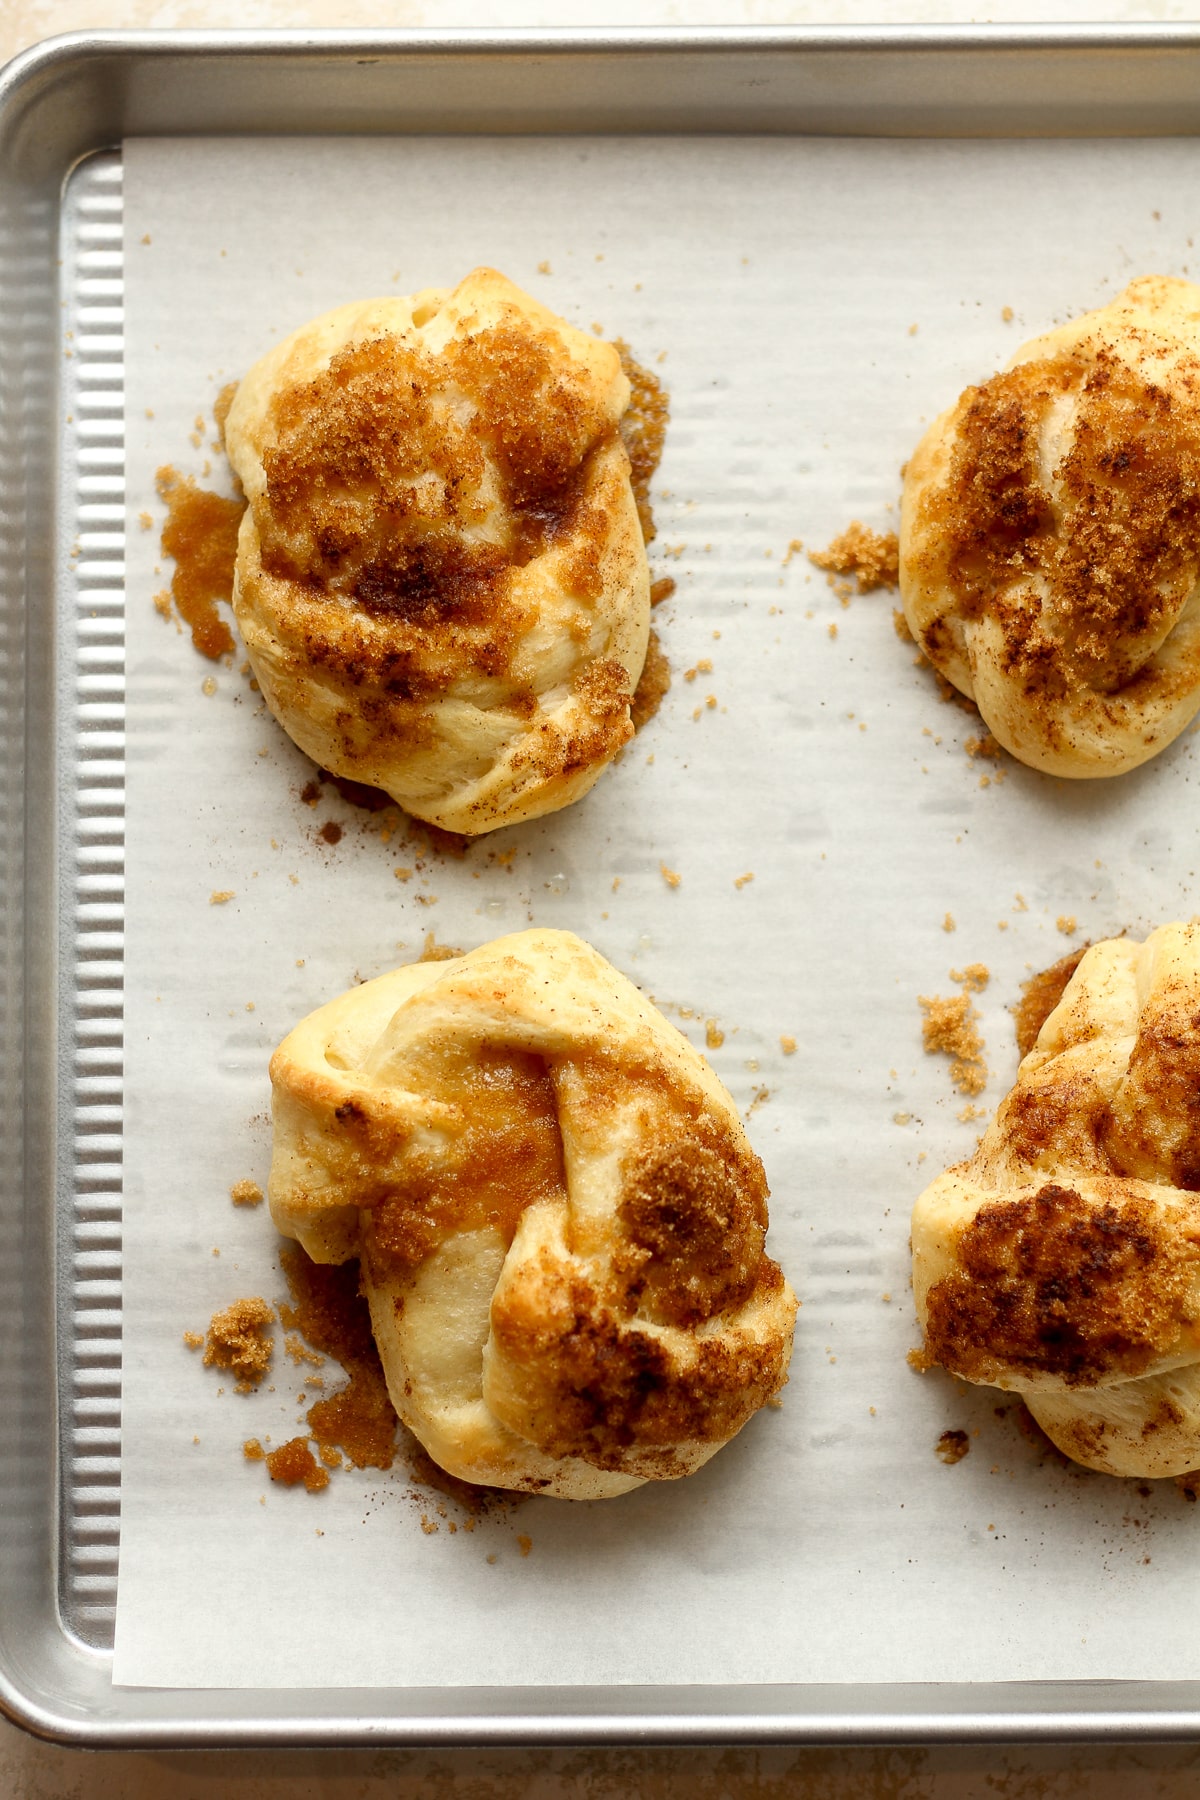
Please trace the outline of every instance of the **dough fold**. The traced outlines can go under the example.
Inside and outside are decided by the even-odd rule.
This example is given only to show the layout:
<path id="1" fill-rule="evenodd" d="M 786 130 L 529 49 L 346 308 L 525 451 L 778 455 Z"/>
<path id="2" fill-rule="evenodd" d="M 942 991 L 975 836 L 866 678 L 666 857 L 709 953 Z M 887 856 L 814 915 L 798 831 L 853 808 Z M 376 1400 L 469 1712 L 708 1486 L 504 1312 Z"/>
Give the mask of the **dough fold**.
<path id="1" fill-rule="evenodd" d="M 1200 1468 L 1200 922 L 1163 925 L 1142 944 L 1123 937 L 1088 948 L 971 1159 L 944 1172 L 917 1200 L 912 1222 L 914 1285 L 925 1366 L 939 1364 L 958 1376 L 1020 1393 L 1040 1425 L 1064 1453 L 1091 1468 L 1120 1476 L 1165 1477 Z"/>
<path id="2" fill-rule="evenodd" d="M 1059 776 L 1096 777 L 1129 771 L 1169 745 L 1200 706 L 1200 288 L 1181 280 L 1151 275 L 1135 281 L 1109 304 L 1023 345 L 1005 370 L 967 391 L 928 430 L 905 469 L 900 540 L 900 585 L 906 619 L 922 651 L 947 679 L 976 702 L 993 735 L 1022 762 Z"/>
<path id="3" fill-rule="evenodd" d="M 275 1135 L 269 1194 L 275 1224 L 321 1263 L 358 1257 L 391 1396 L 400 1416 L 444 1469 L 467 1480 L 584 1500 L 691 1473 L 728 1441 L 785 1382 L 797 1301 L 766 1249 L 767 1182 L 728 1093 L 701 1056 L 622 975 L 570 933 L 531 929 L 447 961 L 412 964 L 356 988 L 304 1019 L 275 1052 L 271 1065 Z"/>
<path id="4" fill-rule="evenodd" d="M 455 288 L 344 305 L 296 331 L 253 366 L 237 390 L 224 427 L 227 451 L 248 500 L 239 538 L 233 605 L 253 670 L 269 709 L 304 752 L 332 773 L 386 790 L 408 812 L 448 830 L 473 835 L 554 811 L 583 796 L 633 732 L 629 704 L 644 663 L 649 629 L 649 574 L 621 424 L 632 393 L 617 348 L 572 328 L 493 270 L 477 269 Z"/>

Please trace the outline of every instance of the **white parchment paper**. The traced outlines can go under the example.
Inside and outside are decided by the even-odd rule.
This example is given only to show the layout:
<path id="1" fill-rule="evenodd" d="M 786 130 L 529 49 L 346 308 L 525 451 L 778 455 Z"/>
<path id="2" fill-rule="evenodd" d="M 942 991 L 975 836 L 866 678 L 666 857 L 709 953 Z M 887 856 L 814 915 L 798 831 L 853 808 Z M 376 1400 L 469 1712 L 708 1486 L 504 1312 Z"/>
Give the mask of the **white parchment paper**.
<path id="1" fill-rule="evenodd" d="M 191 1686 L 662 1683 L 1196 1676 L 1197 1514 L 1168 1483 L 1149 1491 L 1042 1462 L 996 1394 L 913 1373 L 906 1219 L 923 1181 L 975 1143 L 943 1061 L 921 1054 L 918 994 L 950 993 L 949 968 L 983 960 L 993 975 L 982 1001 L 994 1105 L 1016 1068 L 1008 1008 L 1024 976 L 1067 950 L 1055 920 L 1074 914 L 1080 938 L 1137 930 L 1196 910 L 1194 737 L 1116 783 L 1058 783 L 1011 765 L 988 787 L 962 746 L 978 724 L 945 703 L 893 632 L 887 595 L 841 603 L 790 542 L 824 543 L 855 516 L 888 527 L 901 464 L 928 419 L 1034 332 L 1104 300 L 1137 273 L 1189 270 L 1197 142 L 1026 143 L 485 140 L 132 142 L 126 146 L 129 546 L 124 1381 L 118 1683 Z M 703 1042 L 708 1018 L 725 1034 L 710 1058 L 745 1110 L 772 1185 L 772 1245 L 804 1299 L 789 1389 L 697 1477 L 589 1506 L 542 1500 L 454 1534 L 403 1472 L 339 1473 L 320 1497 L 272 1487 L 241 1441 L 294 1435 L 303 1373 L 278 1356 L 269 1387 L 245 1398 L 180 1343 L 237 1295 L 285 1293 L 268 1216 L 230 1206 L 233 1181 L 267 1178 L 269 1050 L 300 1016 L 333 995 L 418 953 L 426 935 L 467 947 L 532 921 L 580 931 Z M 327 789 L 316 809 L 299 798 L 310 772 L 236 670 L 207 666 L 150 604 L 163 585 L 153 471 L 165 461 L 220 481 L 210 433 L 191 444 L 219 389 L 294 326 L 343 300 L 452 282 L 490 262 L 576 322 L 625 339 L 669 384 L 673 419 L 658 484 L 654 572 L 675 575 L 679 592 L 656 615 L 675 680 L 661 711 L 587 800 L 557 817 L 496 835 L 455 862 L 379 832 Z M 970 1432 L 970 1455 L 946 1468 L 933 1452 L 947 1426 Z"/>

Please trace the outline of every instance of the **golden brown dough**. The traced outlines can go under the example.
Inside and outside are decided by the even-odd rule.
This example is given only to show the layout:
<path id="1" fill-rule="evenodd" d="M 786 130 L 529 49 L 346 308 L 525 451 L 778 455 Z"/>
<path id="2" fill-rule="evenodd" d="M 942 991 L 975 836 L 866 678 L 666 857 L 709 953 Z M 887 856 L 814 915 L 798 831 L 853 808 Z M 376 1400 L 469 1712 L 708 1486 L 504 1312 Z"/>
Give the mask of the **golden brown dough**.
<path id="1" fill-rule="evenodd" d="M 628 706 L 646 655 L 650 577 L 619 424 L 631 393 L 616 348 L 572 328 L 494 271 L 479 268 L 453 289 L 350 304 L 303 327 L 261 359 L 242 381 L 225 422 L 226 446 L 249 502 L 239 539 L 234 607 L 254 672 L 270 709 L 308 756 L 337 774 L 384 789 L 408 811 L 449 830 L 476 834 L 558 809 L 585 794 L 632 733 Z"/>
<path id="2" fill-rule="evenodd" d="M 927 1364 L 940 1364 L 959 1377 L 1020 1392 L 1043 1429 L 1066 1454 L 1089 1467 L 1119 1475 L 1168 1476 L 1200 1468 L 1200 922 L 1164 925 L 1142 943 L 1120 938 L 1088 948 L 972 1159 L 946 1171 L 918 1198 L 913 1217 L 914 1286 Z"/>
<path id="3" fill-rule="evenodd" d="M 1057 775 L 1088 777 L 1122 773 L 1153 757 L 1178 735 L 1200 704 L 1200 287 L 1152 275 L 1136 281 L 1108 305 L 1023 345 L 1005 370 L 963 394 L 929 429 L 906 468 L 902 510 L 900 584 L 906 619 L 919 645 L 939 671 L 974 701 L 995 737 L 1024 763 Z"/>
<path id="4" fill-rule="evenodd" d="M 272 1058 L 275 1134 L 269 1194 L 275 1224 L 321 1262 L 357 1256 L 395 1409 L 442 1468 L 464 1479 L 581 1500 L 691 1473 L 717 1451 L 785 1381 L 797 1302 L 778 1266 L 765 1253 L 767 1183 L 728 1094 L 701 1056 L 624 977 L 579 939 L 564 931 L 528 930 L 449 961 L 411 965 L 354 989 L 302 1021 Z"/>

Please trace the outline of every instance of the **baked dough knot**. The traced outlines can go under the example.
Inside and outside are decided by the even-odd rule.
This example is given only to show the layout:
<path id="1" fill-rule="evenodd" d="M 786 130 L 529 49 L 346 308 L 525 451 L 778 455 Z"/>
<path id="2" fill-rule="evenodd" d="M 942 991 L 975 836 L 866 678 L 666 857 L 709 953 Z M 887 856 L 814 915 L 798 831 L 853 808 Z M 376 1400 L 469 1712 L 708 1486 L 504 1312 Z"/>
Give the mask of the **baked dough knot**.
<path id="1" fill-rule="evenodd" d="M 1154 1477 L 1188 1472 L 1200 1466 L 1200 922 L 1163 925 L 1142 944 L 1126 938 L 1096 944 L 1086 951 L 971 1159 L 945 1172 L 919 1197 L 912 1220 L 915 1295 L 924 1337 L 923 1363 L 1020 1393 L 1042 1428 L 1068 1457 L 1115 1475 Z"/>
<path id="2" fill-rule="evenodd" d="M 902 507 L 900 585 L 907 622 L 922 651 L 944 677 L 975 701 L 993 735 L 1024 763 L 1059 776 L 1091 777 L 1123 773 L 1158 753 L 1183 729 L 1200 701 L 1200 287 L 1153 275 L 1135 281 L 1108 305 L 1024 344 L 1004 371 L 971 388 L 931 426 L 906 468 Z"/>
<path id="3" fill-rule="evenodd" d="M 531 929 L 446 961 L 413 964 L 360 986 L 306 1018 L 277 1049 L 271 1065 L 275 1130 L 269 1197 L 276 1225 L 322 1263 L 357 1257 L 395 1409 L 442 1468 L 471 1481 L 574 1498 L 597 1498 L 692 1472 L 734 1435 L 785 1382 L 797 1301 L 766 1249 L 767 1183 L 729 1095 L 705 1061 L 633 986 L 591 948 L 567 932 Z"/>
<path id="4" fill-rule="evenodd" d="M 260 360 L 241 382 L 225 423 L 226 448 L 249 502 L 239 537 L 233 604 L 251 664 L 269 708 L 304 752 L 333 773 L 383 789 L 408 811 L 446 829 L 473 835 L 559 809 L 584 794 L 631 735 L 630 700 L 644 663 L 649 631 L 649 574 L 621 423 L 632 393 L 617 348 L 572 328 L 493 270 L 477 269 L 456 287 L 346 305 L 301 328 Z"/>

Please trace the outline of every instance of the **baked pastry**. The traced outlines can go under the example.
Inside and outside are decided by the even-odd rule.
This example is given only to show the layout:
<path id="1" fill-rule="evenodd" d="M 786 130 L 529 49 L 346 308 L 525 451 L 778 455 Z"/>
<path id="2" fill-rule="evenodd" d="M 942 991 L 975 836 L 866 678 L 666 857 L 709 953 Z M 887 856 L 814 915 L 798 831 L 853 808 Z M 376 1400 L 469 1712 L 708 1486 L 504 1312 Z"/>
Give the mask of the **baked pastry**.
<path id="1" fill-rule="evenodd" d="M 1123 1476 L 1168 1476 L 1200 1468 L 1200 922 L 1164 925 L 1141 944 L 1124 937 L 1087 949 L 972 1159 L 946 1171 L 919 1197 L 912 1220 L 915 1293 L 927 1365 L 940 1364 L 957 1376 L 1019 1392 L 1041 1426 L 1065 1454 L 1091 1468 Z"/>
<path id="2" fill-rule="evenodd" d="M 930 427 L 906 468 L 900 540 L 900 587 L 907 622 L 921 648 L 941 674 L 975 702 L 993 735 L 1022 762 L 1059 776 L 1090 777 L 1122 773 L 1153 757 L 1176 737 L 1200 705 L 1200 286 L 1153 275 L 1134 282 L 1108 305 L 1025 344 L 1005 370 L 965 394 Z"/>
<path id="3" fill-rule="evenodd" d="M 444 1470 L 472 1481 L 578 1499 L 600 1498 L 691 1473 L 716 1452 L 785 1381 L 797 1301 L 765 1247 L 767 1184 L 730 1097 L 702 1057 L 621 974 L 569 932 L 530 929 L 448 961 L 412 964 L 356 988 L 307 1017 L 272 1058 L 274 1144 L 269 1193 L 274 1223 L 321 1263 L 357 1256 L 392 1400 L 400 1416 Z"/>
<path id="4" fill-rule="evenodd" d="M 271 711 L 306 754 L 335 773 L 385 790 L 410 813 L 456 832 L 476 834 L 558 809 L 585 794 L 632 733 L 629 704 L 646 656 L 650 578 L 620 423 L 631 393 L 617 349 L 566 324 L 495 271 L 478 268 L 455 288 L 344 305 L 298 330 L 257 362 L 238 387 L 224 427 L 227 452 L 249 501 L 239 538 L 233 605 L 256 678 Z"/>

